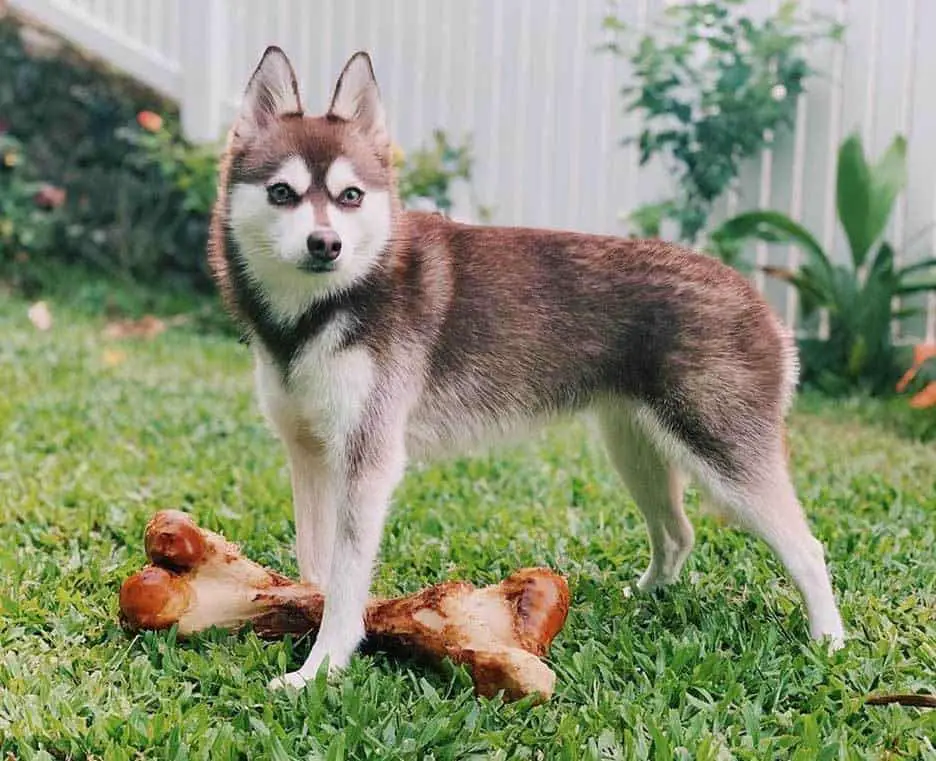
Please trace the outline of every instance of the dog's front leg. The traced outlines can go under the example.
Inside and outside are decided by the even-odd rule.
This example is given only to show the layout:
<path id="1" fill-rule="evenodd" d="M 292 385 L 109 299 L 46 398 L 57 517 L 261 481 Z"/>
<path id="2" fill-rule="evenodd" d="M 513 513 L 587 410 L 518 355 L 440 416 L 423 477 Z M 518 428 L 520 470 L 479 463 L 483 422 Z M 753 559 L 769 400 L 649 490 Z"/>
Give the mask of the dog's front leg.
<path id="1" fill-rule="evenodd" d="M 330 673 L 345 667 L 364 635 L 364 613 L 368 597 L 372 567 L 378 551 L 386 515 L 392 493 L 402 477 L 405 466 L 404 434 L 402 428 L 394 431 L 358 430 L 347 444 L 341 473 L 335 473 L 343 483 L 339 493 L 334 545 L 329 576 L 325 587 L 326 597 L 323 619 L 315 644 L 300 669 L 273 680 L 270 687 L 276 688 L 288 685 L 299 687 L 313 678 L 327 658 Z"/>
<path id="2" fill-rule="evenodd" d="M 319 441 L 308 435 L 296 435 L 285 439 L 289 462 L 293 496 L 296 537 L 296 553 L 301 580 L 325 588 L 327 584 L 335 538 L 335 524 L 337 508 L 336 496 L 339 484 L 335 483 L 333 468 L 328 467 L 324 447 Z"/>

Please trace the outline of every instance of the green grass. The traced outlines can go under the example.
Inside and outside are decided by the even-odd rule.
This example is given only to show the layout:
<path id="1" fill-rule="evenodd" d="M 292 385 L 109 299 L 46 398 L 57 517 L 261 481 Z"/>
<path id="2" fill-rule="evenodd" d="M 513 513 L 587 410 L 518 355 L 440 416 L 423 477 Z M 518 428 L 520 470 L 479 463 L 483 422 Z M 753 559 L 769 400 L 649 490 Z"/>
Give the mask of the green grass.
<path id="1" fill-rule="evenodd" d="M 642 522 L 599 450 L 579 425 L 549 430 L 527 445 L 475 459 L 412 468 L 396 497 L 374 583 L 377 593 L 407 592 L 450 577 L 492 583 L 518 567 L 544 563 L 568 575 L 573 593 L 572 612 L 549 657 L 558 675 L 557 695 L 545 706 L 474 698 L 467 673 L 451 666 L 438 670 L 378 655 L 358 658 L 334 684 L 317 683 L 299 695 L 266 691 L 268 679 L 300 664 L 310 642 L 263 643 L 250 633 L 213 632 L 182 643 L 169 632 L 130 637 L 116 625 L 118 586 L 144 560 L 140 538 L 147 518 L 160 507 L 180 507 L 242 546 L 249 557 L 294 574 L 290 496 L 282 451 L 260 420 L 252 398 L 249 353 L 229 337 L 189 327 L 171 331 L 152 342 L 121 344 L 126 361 L 108 367 L 100 320 L 77 298 L 52 300 L 55 328 L 40 334 L 26 321 L 26 302 L 7 296 L 0 307 L 0 757 L 6 759 L 238 758 L 755 759 L 935 758 L 936 711 L 863 706 L 870 692 L 934 690 L 936 680 L 936 447 L 903 437 L 886 423 L 888 406 L 806 401 L 792 419 L 796 481 L 815 530 L 826 546 L 851 642 L 833 658 L 808 641 L 800 599 L 763 545 L 701 516 L 693 494 L 689 503 L 699 540 L 679 585 L 655 596 L 624 594 L 649 558 Z"/>

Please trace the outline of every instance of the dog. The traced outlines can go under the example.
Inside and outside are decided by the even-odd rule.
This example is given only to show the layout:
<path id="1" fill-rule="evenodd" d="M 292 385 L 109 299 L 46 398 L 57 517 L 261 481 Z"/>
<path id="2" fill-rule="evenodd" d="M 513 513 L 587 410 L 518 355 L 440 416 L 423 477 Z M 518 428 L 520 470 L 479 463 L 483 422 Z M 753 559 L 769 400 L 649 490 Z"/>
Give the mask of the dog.
<path id="1" fill-rule="evenodd" d="M 768 542 L 804 598 L 811 635 L 839 647 L 845 638 L 821 544 L 811 534 L 789 476 L 784 446 L 784 421 L 799 375 L 794 339 L 747 280 L 717 260 L 668 243 L 554 231 L 461 224 L 434 213 L 404 211 L 398 195 L 386 119 L 370 57 L 358 51 L 342 70 L 325 115 L 306 116 L 292 66 L 282 50 L 270 46 L 250 79 L 221 161 L 208 253 L 212 274 L 253 351 L 258 403 L 288 455 L 295 514 L 297 559 L 302 579 L 322 586 L 327 598 L 320 632 L 302 668 L 272 680 L 271 687 L 302 686 L 326 663 L 329 672 L 344 668 L 363 637 L 363 613 L 389 503 L 409 458 L 457 451 L 570 413 L 589 412 L 596 416 L 612 462 L 646 520 L 652 557 L 637 586 L 646 591 L 675 582 L 693 544 L 694 532 L 683 510 L 683 489 L 690 477 L 732 522 Z"/>

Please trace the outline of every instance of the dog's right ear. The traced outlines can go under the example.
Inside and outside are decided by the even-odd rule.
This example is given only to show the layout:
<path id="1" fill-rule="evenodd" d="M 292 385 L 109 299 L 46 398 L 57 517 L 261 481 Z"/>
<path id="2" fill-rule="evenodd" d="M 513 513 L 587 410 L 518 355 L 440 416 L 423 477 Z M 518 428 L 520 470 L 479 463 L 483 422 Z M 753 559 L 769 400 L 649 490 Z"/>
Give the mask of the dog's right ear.
<path id="1" fill-rule="evenodd" d="M 270 46 L 265 51 L 247 86 L 240 112 L 235 127 L 235 135 L 241 138 L 248 138 L 262 130 L 278 117 L 287 114 L 301 114 L 302 110 L 295 73 L 285 53 L 278 46 Z"/>

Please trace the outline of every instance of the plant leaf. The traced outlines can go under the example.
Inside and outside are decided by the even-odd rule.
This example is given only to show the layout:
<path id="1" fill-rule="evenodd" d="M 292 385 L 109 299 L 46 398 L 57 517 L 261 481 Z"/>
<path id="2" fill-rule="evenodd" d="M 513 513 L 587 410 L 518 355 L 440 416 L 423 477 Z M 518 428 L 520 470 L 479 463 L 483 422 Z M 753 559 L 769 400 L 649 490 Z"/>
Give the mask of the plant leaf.
<path id="1" fill-rule="evenodd" d="M 844 141 L 839 150 L 837 172 L 837 205 L 838 215 L 850 245 L 853 262 L 856 267 L 862 264 L 873 241 L 868 240 L 867 223 L 871 202 L 871 172 L 866 162 L 860 135 L 853 134 Z"/>
<path id="2" fill-rule="evenodd" d="M 798 245 L 807 255 L 809 259 L 822 272 L 831 274 L 831 264 L 821 245 L 809 231 L 801 225 L 782 213 L 771 211 L 756 210 L 737 215 L 721 224 L 712 234 L 713 238 L 731 239 L 752 238 L 776 243 L 786 241 Z"/>
<path id="3" fill-rule="evenodd" d="M 905 283 L 902 283 L 895 288 L 894 295 L 906 295 L 918 293 L 924 293 L 932 291 L 936 291 L 936 279 L 932 280 L 928 280 Z"/>
<path id="4" fill-rule="evenodd" d="M 868 276 L 869 280 L 886 277 L 893 279 L 895 254 L 891 245 L 885 241 L 881 245 L 871 265 Z"/>
<path id="5" fill-rule="evenodd" d="M 805 268 L 798 273 L 788 269 L 770 266 L 761 268 L 765 274 L 787 282 L 799 291 L 801 309 L 804 317 L 808 317 L 820 306 L 829 304 L 829 294 L 823 291 L 820 285 L 811 277 L 808 268 Z"/>
<path id="6" fill-rule="evenodd" d="M 906 140 L 901 136 L 896 137 L 878 163 L 871 168 L 866 161 L 860 135 L 852 134 L 841 146 L 838 158 L 837 181 L 837 205 L 839 217 L 851 247 L 853 264 L 856 268 L 863 265 L 872 246 L 883 232 L 891 213 L 895 199 L 906 184 Z"/>
<path id="7" fill-rule="evenodd" d="M 898 276 L 902 278 L 903 276 L 911 273 L 929 269 L 936 268 L 936 258 L 927 258 L 905 266 L 898 270 Z"/>
<path id="8" fill-rule="evenodd" d="M 872 186 L 870 214 L 868 220 L 868 233 L 871 244 L 881 236 L 890 217 L 896 198 L 906 185 L 907 179 L 906 156 L 906 139 L 902 136 L 896 136 L 885 153 L 871 171 Z"/>

